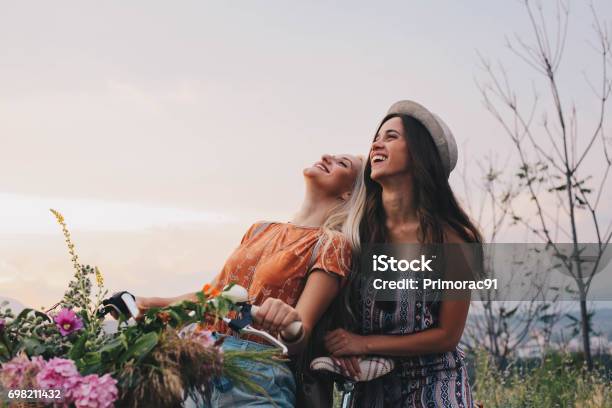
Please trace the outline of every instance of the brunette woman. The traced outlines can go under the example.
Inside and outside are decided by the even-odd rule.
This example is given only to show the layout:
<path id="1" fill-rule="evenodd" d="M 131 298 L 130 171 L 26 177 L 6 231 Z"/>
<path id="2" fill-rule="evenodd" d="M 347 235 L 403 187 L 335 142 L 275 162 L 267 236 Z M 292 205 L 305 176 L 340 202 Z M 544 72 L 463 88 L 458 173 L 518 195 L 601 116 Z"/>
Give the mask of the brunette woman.
<path id="1" fill-rule="evenodd" d="M 473 403 L 462 351 L 458 346 L 468 314 L 469 295 L 453 300 L 430 301 L 421 299 L 417 291 L 402 291 L 395 301 L 380 301 L 372 288 L 363 284 L 363 274 L 355 273 L 346 294 L 348 314 L 355 318 L 353 327 L 336 329 L 325 337 L 326 348 L 348 375 L 357 375 L 359 371 L 358 358 L 367 355 L 387 356 L 395 361 L 395 370 L 374 381 L 357 384 L 355 400 L 358 407 L 472 407 Z M 437 116 L 415 101 L 400 101 L 392 106 L 376 131 L 364 173 L 364 182 L 359 192 L 355 193 L 353 209 L 345 226 L 345 234 L 349 237 L 357 256 L 361 248 L 373 243 L 410 244 L 452 244 L 481 243 L 481 235 L 457 201 L 447 179 L 457 161 L 457 147 L 453 136 L 446 124 Z"/>

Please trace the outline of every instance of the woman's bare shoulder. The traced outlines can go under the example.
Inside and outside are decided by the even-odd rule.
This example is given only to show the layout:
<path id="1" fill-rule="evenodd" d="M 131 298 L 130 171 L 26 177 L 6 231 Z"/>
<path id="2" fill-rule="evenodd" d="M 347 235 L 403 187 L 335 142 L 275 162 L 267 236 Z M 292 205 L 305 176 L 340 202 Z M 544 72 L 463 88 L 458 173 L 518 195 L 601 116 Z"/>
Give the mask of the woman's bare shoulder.
<path id="1" fill-rule="evenodd" d="M 464 234 L 463 236 L 454 228 L 447 224 L 445 224 L 443 228 L 444 236 L 444 242 L 449 243 L 459 244 L 463 243 L 472 242 L 476 239 L 475 238 L 470 230 L 464 228 Z M 465 238 L 467 235 L 468 239 Z"/>

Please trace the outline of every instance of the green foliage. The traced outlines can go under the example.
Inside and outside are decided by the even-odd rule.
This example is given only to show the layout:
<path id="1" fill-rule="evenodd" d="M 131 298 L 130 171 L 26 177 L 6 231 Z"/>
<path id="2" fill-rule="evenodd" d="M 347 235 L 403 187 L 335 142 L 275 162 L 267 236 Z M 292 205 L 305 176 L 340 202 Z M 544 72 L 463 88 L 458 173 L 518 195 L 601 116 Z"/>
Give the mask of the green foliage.
<path id="1" fill-rule="evenodd" d="M 0 310 L 0 314 L 7 322 L 0 336 L 0 361 L 7 361 L 22 351 L 29 356 L 41 355 L 47 359 L 54 357 L 73 359 L 82 375 L 110 373 L 117 380 L 120 391 L 120 401 L 130 406 L 149 406 L 163 400 L 169 406 L 175 406 L 181 402 L 185 395 L 206 395 L 212 377 L 222 375 L 227 377 L 239 386 L 264 395 L 265 391 L 252 379 L 255 374 L 244 370 L 238 361 L 245 359 L 273 364 L 278 356 L 278 351 L 232 352 L 223 353 L 218 346 L 206 345 L 195 337 L 180 335 L 182 329 L 191 324 L 199 324 L 206 320 L 216 320 L 239 307 L 222 294 L 212 299 L 200 292 L 196 302 L 186 301 L 166 307 L 149 309 L 137 324 L 128 324 L 125 316 L 121 316 L 117 333 L 109 334 L 85 329 L 67 336 L 61 336 L 54 322 L 46 314 L 27 308 L 16 317 L 8 309 Z M 84 313 L 81 318 L 88 319 Z"/>
<path id="2" fill-rule="evenodd" d="M 197 301 L 185 301 L 162 308 L 150 308 L 136 324 L 130 323 L 127 316 L 120 315 L 117 333 L 108 334 L 104 332 L 98 311 L 107 292 L 103 286 L 104 279 L 98 268 L 81 264 L 63 216 L 57 211 L 52 211 L 63 231 L 75 273 L 61 301 L 45 313 L 31 309 L 25 309 L 16 316 L 6 307 L 7 301 L 0 305 L 0 364 L 22 353 L 30 357 L 41 356 L 46 360 L 55 357 L 72 359 L 81 374 L 109 374 L 118 381 L 119 405 L 136 407 L 163 406 L 180 406 L 186 395 L 194 398 L 208 394 L 212 377 L 224 375 L 240 386 L 266 395 L 265 391 L 252 380 L 252 374 L 239 367 L 238 360 L 244 359 L 274 364 L 278 351 L 238 352 L 223 353 L 219 345 L 199 330 L 181 332 L 188 326 L 218 319 L 239 308 L 237 296 L 243 297 L 244 288 L 233 288 L 239 291 L 231 294 L 232 284 L 222 292 L 207 284 L 202 291 L 196 293 Z M 62 318 L 70 321 L 74 330 L 63 327 L 64 336 L 50 313 L 59 306 L 70 310 L 63 311 Z M 93 295 L 94 278 L 97 290 Z"/>
<path id="3" fill-rule="evenodd" d="M 50 317 L 43 313 L 29 308 L 23 309 L 16 317 L 9 308 L 3 308 L 6 304 L 0 304 L 0 318 L 5 320 L 6 324 L 0 335 L 0 362 L 6 362 L 21 352 L 24 352 L 29 355 L 40 355 L 46 358 L 58 355 L 62 355 L 68 351 L 71 345 L 71 340 L 74 336 L 64 338 L 60 334 L 55 324 Z"/>
<path id="4" fill-rule="evenodd" d="M 549 353 L 537 365 L 530 365 L 516 361 L 503 371 L 498 370 L 485 352 L 481 352 L 476 358 L 476 369 L 474 385 L 474 399 L 488 408 L 511 408 L 554 407 L 565 408 L 569 407 L 600 408 L 612 406 L 612 393 L 610 385 L 610 375 L 602 368 L 589 372 L 583 364 L 579 355 L 574 355 L 558 353 Z"/>

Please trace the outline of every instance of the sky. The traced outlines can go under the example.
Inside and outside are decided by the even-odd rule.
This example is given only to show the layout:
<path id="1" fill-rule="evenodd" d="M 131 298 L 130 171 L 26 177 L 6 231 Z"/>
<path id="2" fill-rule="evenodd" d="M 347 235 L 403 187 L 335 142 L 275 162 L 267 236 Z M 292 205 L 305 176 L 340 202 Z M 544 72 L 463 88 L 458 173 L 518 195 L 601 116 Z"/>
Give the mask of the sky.
<path id="1" fill-rule="evenodd" d="M 234 2 L 88 1 L 14 2 L 0 0 L 0 294 L 33 306 L 50 305 L 60 297 L 73 272 L 61 233 L 48 209 L 59 209 L 65 216 L 82 261 L 100 266 L 110 291 L 127 289 L 139 295 L 171 296 L 196 289 L 213 277 L 252 222 L 259 220 L 288 220 L 299 206 L 303 191 L 301 171 L 325 153 L 366 153 L 377 124 L 393 101 L 415 99 L 443 117 L 455 134 L 460 150 L 458 167 L 449 181 L 462 200 L 482 201 L 478 193 L 465 195 L 462 182 L 475 183 L 482 175 L 478 165 L 489 154 L 511 173 L 514 158 L 509 140 L 484 107 L 476 82 L 485 79 L 477 53 L 505 64 L 519 95 L 528 97 L 532 81 L 542 81 L 504 46 L 506 36 L 530 36 L 527 15 L 518 1 L 426 2 L 409 1 L 369 2 L 361 1 L 319 2 L 256 1 Z M 583 129 L 589 129 L 598 109 L 583 76 L 596 75 L 599 61 L 587 42 L 593 38 L 590 12 L 585 2 L 572 1 L 567 47 L 560 74 L 566 103 L 575 103 Z M 612 2 L 594 1 L 600 17 L 611 22 Z M 594 175 L 601 175 L 601 161 L 590 159 L 585 168 Z M 603 224 L 612 219 L 611 211 L 603 210 Z"/>

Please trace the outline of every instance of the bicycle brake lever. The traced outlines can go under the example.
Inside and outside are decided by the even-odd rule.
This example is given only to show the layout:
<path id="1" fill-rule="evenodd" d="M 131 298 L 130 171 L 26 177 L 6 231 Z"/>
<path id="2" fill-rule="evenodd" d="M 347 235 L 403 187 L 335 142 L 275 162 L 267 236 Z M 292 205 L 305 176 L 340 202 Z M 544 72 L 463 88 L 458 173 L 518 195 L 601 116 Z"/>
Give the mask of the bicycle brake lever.
<path id="1" fill-rule="evenodd" d="M 230 319 L 224 316 L 223 320 L 232 330 L 241 334 L 251 334 L 263 338 L 281 350 L 283 355 L 288 355 L 288 349 L 285 344 L 264 330 L 255 329 L 251 324 L 253 320 L 252 317 L 252 312 L 256 311 L 258 307 L 245 303 L 241 305 L 240 318 L 234 319 Z"/>
<path id="2" fill-rule="evenodd" d="M 288 349 L 286 345 L 270 334 L 266 331 L 260 330 L 253 328 L 250 324 L 241 330 L 244 333 L 255 335 L 264 338 L 281 350 L 283 355 L 288 355 Z"/>

